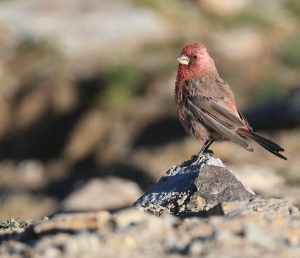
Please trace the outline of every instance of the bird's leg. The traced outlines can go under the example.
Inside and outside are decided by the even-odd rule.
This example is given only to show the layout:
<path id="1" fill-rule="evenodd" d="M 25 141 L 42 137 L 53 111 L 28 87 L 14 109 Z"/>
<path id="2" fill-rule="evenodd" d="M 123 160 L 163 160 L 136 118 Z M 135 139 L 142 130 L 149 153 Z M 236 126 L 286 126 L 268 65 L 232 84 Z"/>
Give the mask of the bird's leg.
<path id="1" fill-rule="evenodd" d="M 208 150 L 210 146 L 214 141 L 215 140 L 206 140 L 204 144 L 199 152 L 196 157 L 197 157 L 196 161 L 192 163 L 198 164 L 201 159 L 202 155 L 203 154 L 209 151 L 210 150 Z"/>
<path id="2" fill-rule="evenodd" d="M 209 140 L 205 141 L 205 142 L 198 154 L 198 156 L 208 151 L 208 150 L 210 146 L 214 141 L 215 140 Z"/>

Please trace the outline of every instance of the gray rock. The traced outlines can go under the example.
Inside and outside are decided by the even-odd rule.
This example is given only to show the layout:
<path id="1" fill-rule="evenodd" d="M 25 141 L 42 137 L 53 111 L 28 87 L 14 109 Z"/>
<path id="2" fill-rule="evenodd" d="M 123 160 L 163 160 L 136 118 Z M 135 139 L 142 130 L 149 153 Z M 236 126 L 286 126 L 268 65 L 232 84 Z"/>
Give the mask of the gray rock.
<path id="1" fill-rule="evenodd" d="M 195 181 L 195 183 L 197 190 L 193 195 L 188 203 L 188 207 L 198 210 L 206 210 L 213 207 L 222 202 L 227 201 L 235 201 L 248 200 L 253 197 L 253 192 L 249 190 L 239 181 L 236 178 L 232 172 L 226 168 L 206 165 L 201 171 Z M 203 205 L 199 207 L 199 199 L 204 201 Z"/>
<path id="2" fill-rule="evenodd" d="M 134 200 L 141 194 L 141 190 L 137 184 L 131 181 L 124 179 L 116 177 L 108 177 L 103 179 L 95 178 L 91 179 L 87 182 L 80 188 L 73 192 L 63 200 L 61 208 L 65 211 L 72 211 L 93 210 L 110 209 L 114 209 L 126 206 L 131 205 Z M 116 188 L 119 191 L 115 191 Z"/>
<path id="3" fill-rule="evenodd" d="M 245 186 L 237 179 L 232 172 L 225 167 L 220 160 L 208 153 L 203 155 L 199 163 L 196 164 L 192 159 L 175 166 L 168 171 L 151 190 L 138 199 L 134 204 L 135 206 L 151 212 L 157 215 L 168 213 L 179 215 L 188 215 L 197 212 L 204 212 L 214 207 L 223 202 L 249 200 L 255 196 L 254 192 Z"/>
<path id="4" fill-rule="evenodd" d="M 21 231 L 12 231 L 0 230 L 0 257 L 22 258 L 26 254 L 30 257 L 53 257 L 66 258 L 81 257 L 94 258 L 98 257 L 109 258 L 113 257 L 136 258 L 140 257 L 149 258 L 158 257 L 162 258 L 189 257 L 203 257 L 208 258 L 231 257 L 300 257 L 300 215 L 281 216 L 280 212 L 275 216 L 267 217 L 263 215 L 268 211 L 257 211 L 249 215 L 229 216 L 213 216 L 206 218 L 196 217 L 181 219 L 171 215 L 157 216 L 131 208 L 110 213 L 106 211 L 94 212 L 85 212 L 69 214 L 59 214 L 47 220 L 34 223 L 28 228 Z M 270 213 L 275 211 L 270 204 L 267 199 L 260 198 L 260 204 L 265 202 L 266 208 Z M 282 201 L 281 207 L 285 205 Z"/>
<path id="5" fill-rule="evenodd" d="M 274 248 L 274 244 L 275 244 L 273 240 L 267 233 L 263 231 L 261 226 L 258 224 L 252 221 L 250 221 L 245 223 L 245 231 L 246 241 L 247 241 L 251 244 L 252 244 L 266 248 Z"/>
<path id="6" fill-rule="evenodd" d="M 261 214 L 268 218 L 273 218 L 277 216 L 287 217 L 292 216 L 299 216 L 299 209 L 291 204 L 287 201 L 283 199 L 268 198 L 264 198 L 259 196 L 254 196 L 256 197 L 248 201 L 249 200 L 242 201 L 228 202 L 224 202 L 218 205 L 218 209 L 222 211 L 220 212 L 228 217 L 235 217 L 253 215 L 257 214 Z"/>

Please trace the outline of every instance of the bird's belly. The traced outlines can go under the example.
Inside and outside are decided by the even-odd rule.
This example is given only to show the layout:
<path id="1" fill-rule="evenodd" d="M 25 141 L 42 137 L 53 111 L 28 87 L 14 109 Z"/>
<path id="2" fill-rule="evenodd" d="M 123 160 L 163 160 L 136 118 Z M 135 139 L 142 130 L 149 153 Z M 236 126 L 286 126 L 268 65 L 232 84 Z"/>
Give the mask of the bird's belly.
<path id="1" fill-rule="evenodd" d="M 187 133 L 193 136 L 198 140 L 200 140 L 204 141 L 209 139 L 210 132 L 209 131 L 201 121 L 200 119 L 195 117 L 193 113 L 184 107 L 182 108 L 178 108 L 177 111 L 180 123 L 184 128 Z"/>
<path id="2" fill-rule="evenodd" d="M 197 140 L 202 141 L 210 140 L 219 141 L 223 141 L 227 139 L 224 136 L 210 128 L 201 121 L 201 118 L 197 117 L 190 111 L 186 108 L 185 107 L 177 109 L 178 113 L 179 120 L 182 125 L 185 129 L 186 132 L 196 138 Z"/>

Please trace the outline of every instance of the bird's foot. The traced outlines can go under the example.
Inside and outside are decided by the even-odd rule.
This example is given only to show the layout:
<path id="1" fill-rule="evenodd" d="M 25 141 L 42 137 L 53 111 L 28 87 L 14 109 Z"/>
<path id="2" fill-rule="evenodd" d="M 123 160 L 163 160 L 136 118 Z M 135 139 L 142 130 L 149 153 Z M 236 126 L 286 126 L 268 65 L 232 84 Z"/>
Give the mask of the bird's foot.
<path id="1" fill-rule="evenodd" d="M 203 158 L 206 153 L 210 155 L 213 155 L 213 152 L 210 150 L 209 149 L 210 145 L 215 141 L 213 140 L 209 139 L 211 140 L 206 140 L 204 144 L 201 149 L 197 155 L 192 156 L 192 159 L 197 159 L 191 163 L 193 164 L 191 165 L 196 165 L 200 164 Z"/>
<path id="2" fill-rule="evenodd" d="M 207 154 L 212 156 L 214 154 L 212 150 L 204 150 L 206 151 L 201 151 L 197 154 L 196 154 L 191 157 L 192 158 L 190 159 L 194 161 L 190 164 L 193 165 L 199 165 L 202 161 L 206 153 Z"/>
<path id="3" fill-rule="evenodd" d="M 206 150 L 203 154 L 202 152 L 202 156 L 204 154 L 214 155 L 213 151 L 208 149 L 209 150 Z"/>

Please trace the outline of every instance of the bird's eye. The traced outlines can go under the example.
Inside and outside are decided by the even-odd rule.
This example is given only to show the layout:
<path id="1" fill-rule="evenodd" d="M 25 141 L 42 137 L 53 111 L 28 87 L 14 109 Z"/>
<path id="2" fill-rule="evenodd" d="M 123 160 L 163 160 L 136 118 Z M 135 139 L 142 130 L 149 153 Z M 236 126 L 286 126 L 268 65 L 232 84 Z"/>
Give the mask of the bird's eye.
<path id="1" fill-rule="evenodd" d="M 192 58 L 194 60 L 195 60 L 199 57 L 197 55 L 193 55 Z"/>

